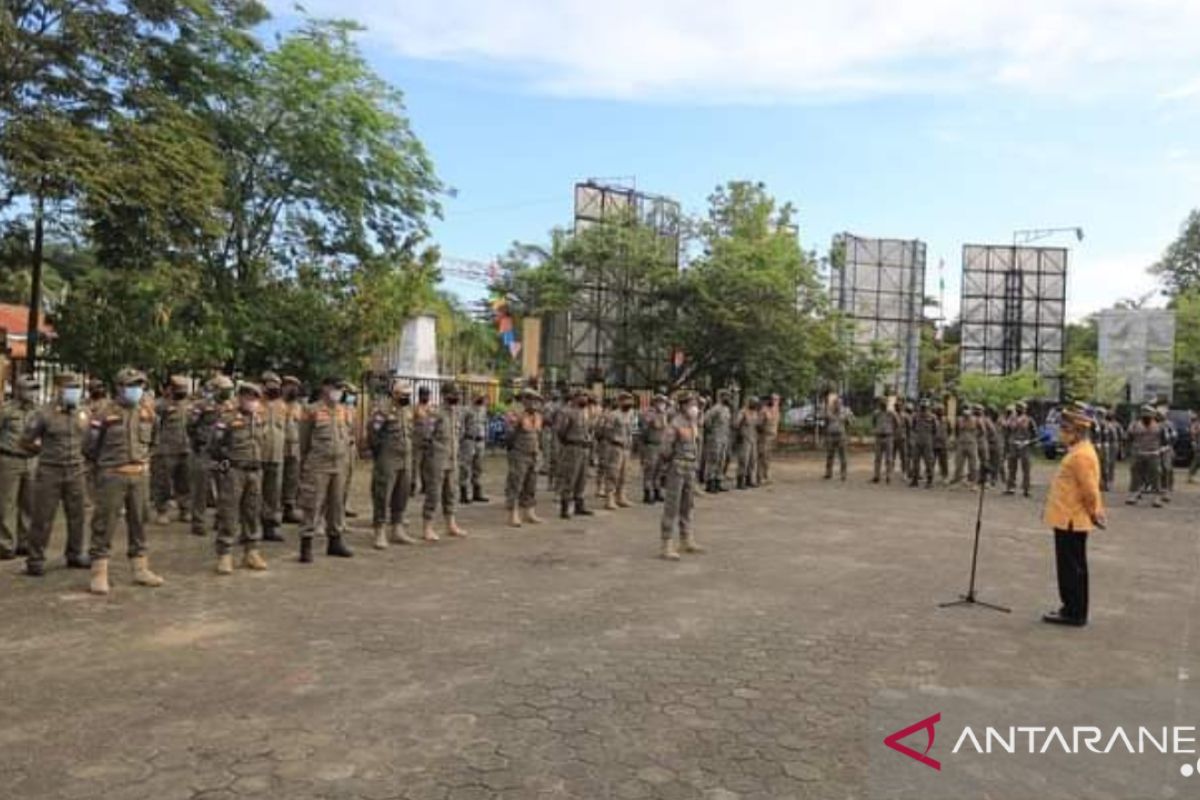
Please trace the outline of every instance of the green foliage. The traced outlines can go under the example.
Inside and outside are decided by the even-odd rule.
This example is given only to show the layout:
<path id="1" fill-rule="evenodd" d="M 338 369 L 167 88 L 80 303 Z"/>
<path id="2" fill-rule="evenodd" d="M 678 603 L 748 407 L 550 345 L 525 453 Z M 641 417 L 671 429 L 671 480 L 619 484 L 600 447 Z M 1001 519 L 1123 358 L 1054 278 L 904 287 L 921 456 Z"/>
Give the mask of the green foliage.
<path id="1" fill-rule="evenodd" d="M 1150 273 L 1157 275 L 1169 294 L 1178 295 L 1200 289 L 1200 209 L 1191 211 L 1181 228 L 1179 236 L 1167 249 L 1159 261 L 1150 268 Z"/>
<path id="2" fill-rule="evenodd" d="M 947 387 L 956 383 L 959 378 L 959 346 L 948 341 L 948 336 L 943 335 L 941 342 L 936 339 L 934 327 L 930 324 L 922 326 L 920 333 L 919 348 L 919 390 L 922 395 L 937 397 L 943 395 Z"/>
<path id="3" fill-rule="evenodd" d="M 895 372 L 899 364 L 888 344 L 877 340 L 872 342 L 866 350 L 856 350 L 852 357 L 849 375 L 849 386 L 851 393 L 857 396 L 869 395 L 885 388 L 883 384 L 885 377 Z"/>
<path id="4" fill-rule="evenodd" d="M 1004 407 L 1018 401 L 1041 397 L 1045 395 L 1045 388 L 1040 377 L 1034 371 L 1027 369 L 1004 376 L 993 376 L 976 373 L 963 374 L 958 380 L 957 395 L 964 400 L 973 403 L 982 403 L 995 407 Z"/>
<path id="5" fill-rule="evenodd" d="M 1171 305 L 1176 314 L 1175 345 L 1174 402 L 1177 407 L 1188 408 L 1200 408 L 1200 288 L 1183 292 L 1174 298 Z"/>

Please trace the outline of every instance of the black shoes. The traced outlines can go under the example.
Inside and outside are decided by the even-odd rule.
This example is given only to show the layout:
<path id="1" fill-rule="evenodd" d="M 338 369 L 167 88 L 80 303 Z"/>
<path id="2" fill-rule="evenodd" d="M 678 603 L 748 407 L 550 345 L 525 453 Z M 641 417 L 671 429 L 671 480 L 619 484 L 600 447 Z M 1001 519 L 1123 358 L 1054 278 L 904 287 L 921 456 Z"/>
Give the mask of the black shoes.
<path id="1" fill-rule="evenodd" d="M 39 562 L 27 562 L 25 567 L 24 574 L 31 577 L 43 577 L 45 573 L 45 568 L 43 563 Z"/>
<path id="2" fill-rule="evenodd" d="M 560 517 L 563 519 L 571 519 L 570 506 L 570 500 L 561 500 L 560 505 Z"/>
<path id="3" fill-rule="evenodd" d="M 459 501 L 461 505 L 468 505 L 472 502 L 471 497 L 468 491 L 465 487 L 461 487 L 460 492 Z"/>
<path id="4" fill-rule="evenodd" d="M 0 561 L 6 561 L 13 560 L 17 557 L 15 553 L 11 550 L 3 549 L 5 550 L 0 550 Z"/>
<path id="5" fill-rule="evenodd" d="M 65 555 L 65 561 L 67 569 L 90 569 L 91 565 L 91 558 L 86 554 L 74 555 L 69 553 Z"/>
<path id="6" fill-rule="evenodd" d="M 344 542 L 342 536 L 329 536 L 327 546 L 326 555 L 334 557 L 349 558 L 354 556 L 353 552 Z"/>
<path id="7" fill-rule="evenodd" d="M 299 563 L 313 563 L 312 541 L 311 537 L 305 537 L 300 539 L 300 550 Z"/>
<path id="8" fill-rule="evenodd" d="M 652 492 L 650 489 L 645 489 L 643 495 L 643 504 L 653 504 L 654 500 Z"/>
<path id="9" fill-rule="evenodd" d="M 1043 615 L 1042 621 L 1049 624 L 1077 627 L 1082 627 L 1086 625 L 1086 619 L 1081 619 L 1067 616 L 1061 611 L 1050 612 Z"/>
<path id="10" fill-rule="evenodd" d="M 653 502 L 658 503 L 664 502 L 664 497 L 661 489 L 656 488 L 653 493 Z"/>
<path id="11" fill-rule="evenodd" d="M 267 542 L 281 542 L 285 541 L 284 537 L 278 532 L 278 528 L 274 522 L 263 524 L 263 530 L 262 541 Z"/>
<path id="12" fill-rule="evenodd" d="M 481 503 L 489 503 L 489 498 L 482 493 L 481 487 L 475 487 L 473 491 L 472 502 Z"/>
<path id="13" fill-rule="evenodd" d="M 587 508 L 583 499 L 579 499 L 575 501 L 575 507 L 574 511 L 577 516 L 594 516 L 594 512 Z"/>

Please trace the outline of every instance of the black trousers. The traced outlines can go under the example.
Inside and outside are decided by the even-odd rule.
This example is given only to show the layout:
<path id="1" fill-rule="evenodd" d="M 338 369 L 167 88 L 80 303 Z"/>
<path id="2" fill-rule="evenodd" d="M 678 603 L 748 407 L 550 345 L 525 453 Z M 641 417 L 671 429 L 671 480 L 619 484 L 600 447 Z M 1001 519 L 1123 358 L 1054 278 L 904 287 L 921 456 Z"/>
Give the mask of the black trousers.
<path id="1" fill-rule="evenodd" d="M 1055 529 L 1054 533 L 1058 583 L 1062 607 L 1061 613 L 1066 617 L 1083 622 L 1087 620 L 1088 612 L 1088 572 L 1086 558 L 1087 533 Z"/>

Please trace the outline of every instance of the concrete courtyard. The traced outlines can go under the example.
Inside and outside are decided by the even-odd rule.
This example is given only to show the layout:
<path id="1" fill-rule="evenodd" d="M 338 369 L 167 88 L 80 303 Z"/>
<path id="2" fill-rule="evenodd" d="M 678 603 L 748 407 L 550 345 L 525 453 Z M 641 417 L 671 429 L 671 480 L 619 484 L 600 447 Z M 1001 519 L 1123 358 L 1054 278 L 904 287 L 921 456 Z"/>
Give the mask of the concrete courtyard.
<path id="1" fill-rule="evenodd" d="M 152 563 L 169 581 L 157 592 L 131 587 L 124 558 L 114 559 L 114 595 L 102 600 L 85 594 L 86 574 L 61 569 L 62 531 L 55 533 L 53 570 L 42 581 L 20 577 L 16 561 L 0 566 L 0 797 L 213 800 L 249 797 L 435 800 L 575 798 L 703 798 L 707 800 L 868 797 L 867 702 L 880 690 L 921 688 L 1171 687 L 1200 672 L 1197 514 L 1200 496 L 1184 483 L 1168 509 L 1126 509 L 1113 494 L 1110 527 L 1091 540 L 1092 625 L 1079 631 L 1042 625 L 1039 614 L 1055 606 L 1051 539 L 1039 518 L 1049 467 L 1039 467 L 1033 500 L 988 495 L 980 575 L 981 598 L 1013 606 L 1012 614 L 936 606 L 966 588 L 976 496 L 968 491 L 869 485 L 866 454 L 857 454 L 848 483 L 822 481 L 814 458 L 777 463 L 774 486 L 701 499 L 696 530 L 709 552 L 669 564 L 656 558 L 660 505 L 560 522 L 547 492 L 539 507 L 548 524 L 514 530 L 503 526 L 501 459 L 490 462 L 491 504 L 462 511 L 470 539 L 371 551 L 366 464 L 356 475 L 356 558 L 296 564 L 294 527 L 284 545 L 266 545 L 271 571 L 219 579 L 212 574 L 211 542 L 192 537 L 180 523 L 152 530 Z"/>

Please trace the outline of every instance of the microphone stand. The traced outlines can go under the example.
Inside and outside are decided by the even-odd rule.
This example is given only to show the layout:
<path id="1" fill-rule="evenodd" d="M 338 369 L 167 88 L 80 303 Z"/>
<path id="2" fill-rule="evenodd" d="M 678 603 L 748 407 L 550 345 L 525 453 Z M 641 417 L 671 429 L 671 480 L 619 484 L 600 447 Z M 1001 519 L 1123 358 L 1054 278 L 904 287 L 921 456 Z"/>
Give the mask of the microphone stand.
<path id="1" fill-rule="evenodd" d="M 974 534 L 974 540 L 969 582 L 967 593 L 960 596 L 957 600 L 940 603 L 938 607 L 943 608 L 961 606 L 978 606 L 1010 614 L 1011 609 L 1006 607 L 980 600 L 976 597 L 976 580 L 983 511 L 987 480 L 986 471 L 981 465 L 980 472 L 978 506 Z"/>

